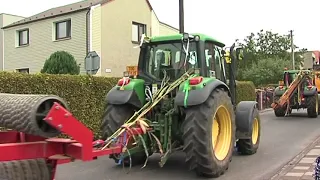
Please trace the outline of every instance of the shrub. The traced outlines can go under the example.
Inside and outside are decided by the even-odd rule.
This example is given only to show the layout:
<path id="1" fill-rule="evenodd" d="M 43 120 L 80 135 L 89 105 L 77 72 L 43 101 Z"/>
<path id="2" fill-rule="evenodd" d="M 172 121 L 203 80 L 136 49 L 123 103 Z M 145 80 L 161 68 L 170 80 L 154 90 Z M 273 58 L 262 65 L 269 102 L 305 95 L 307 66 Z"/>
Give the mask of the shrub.
<path id="1" fill-rule="evenodd" d="M 255 86 L 253 82 L 249 81 L 237 81 L 236 84 L 237 84 L 236 95 L 236 100 L 237 104 L 241 101 L 255 101 L 256 99 Z"/>
<path id="2" fill-rule="evenodd" d="M 41 73 L 54 74 L 65 74 L 78 75 L 80 72 L 80 67 L 77 63 L 73 56 L 69 53 L 65 51 L 58 51 L 54 53 L 45 61 L 42 71 L 41 69 Z"/>
<path id="3" fill-rule="evenodd" d="M 16 73 L 0 72 L 0 93 L 27 94 L 50 94 L 59 96 L 65 100 L 74 116 L 95 132 L 97 138 L 100 134 L 100 126 L 106 94 L 117 82 L 118 78 L 94 77 L 85 75 L 81 76 L 63 75 L 35 74 L 34 75 L 28 74 Z"/>

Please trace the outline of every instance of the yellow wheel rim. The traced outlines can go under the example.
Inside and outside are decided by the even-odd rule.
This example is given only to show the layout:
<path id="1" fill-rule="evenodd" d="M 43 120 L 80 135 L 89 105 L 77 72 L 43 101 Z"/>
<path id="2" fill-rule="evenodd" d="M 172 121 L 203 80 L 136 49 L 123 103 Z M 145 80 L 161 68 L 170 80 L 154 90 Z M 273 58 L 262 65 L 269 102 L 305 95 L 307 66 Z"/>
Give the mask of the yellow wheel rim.
<path id="1" fill-rule="evenodd" d="M 257 143 L 259 134 L 259 122 L 257 118 L 255 118 L 253 122 L 252 133 L 252 143 L 255 144 Z"/>
<path id="2" fill-rule="evenodd" d="M 232 126 L 231 117 L 229 112 L 225 106 L 219 106 L 213 118 L 212 133 L 212 146 L 215 156 L 219 161 L 224 160 L 227 156 L 231 147 L 232 135 Z"/>

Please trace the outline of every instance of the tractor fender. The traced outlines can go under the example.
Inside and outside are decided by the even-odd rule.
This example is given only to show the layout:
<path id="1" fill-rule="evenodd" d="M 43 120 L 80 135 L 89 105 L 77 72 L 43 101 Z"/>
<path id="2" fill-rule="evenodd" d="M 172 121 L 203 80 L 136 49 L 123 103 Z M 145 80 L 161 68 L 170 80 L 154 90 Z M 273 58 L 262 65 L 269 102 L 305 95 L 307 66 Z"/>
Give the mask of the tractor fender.
<path id="1" fill-rule="evenodd" d="M 255 109 L 257 109 L 257 104 L 259 104 L 255 101 L 242 101 L 237 105 L 235 113 L 236 115 L 235 120 L 236 118 L 236 126 L 238 137 L 241 139 L 249 138 L 251 137 L 252 129 L 252 125 L 254 118 Z"/>
<path id="2" fill-rule="evenodd" d="M 211 81 L 206 84 L 202 84 L 203 86 L 203 88 L 197 89 L 192 90 L 194 89 L 189 90 L 189 94 L 188 94 L 186 106 L 192 106 L 201 104 L 205 102 L 214 89 L 219 88 L 224 88 L 228 93 L 230 97 L 230 91 L 227 85 L 223 82 L 219 80 L 214 80 L 212 81 Z M 175 104 L 178 106 L 184 106 L 185 94 L 186 93 L 181 90 L 184 87 L 180 87 L 180 91 L 178 91 L 176 96 L 175 99 Z"/>
<path id="3" fill-rule="evenodd" d="M 313 88 L 309 90 L 305 88 L 303 92 L 303 95 L 306 96 L 311 96 L 317 93 L 318 93 L 317 90 L 317 88 L 315 87 L 311 87 Z"/>
<path id="4" fill-rule="evenodd" d="M 108 104 L 113 104 L 117 105 L 126 104 L 130 104 L 138 108 L 141 108 L 143 104 L 139 98 L 139 97 L 134 89 L 128 90 L 119 90 L 119 87 L 115 86 L 117 87 L 113 87 L 108 93 L 106 97 L 106 100 Z"/>

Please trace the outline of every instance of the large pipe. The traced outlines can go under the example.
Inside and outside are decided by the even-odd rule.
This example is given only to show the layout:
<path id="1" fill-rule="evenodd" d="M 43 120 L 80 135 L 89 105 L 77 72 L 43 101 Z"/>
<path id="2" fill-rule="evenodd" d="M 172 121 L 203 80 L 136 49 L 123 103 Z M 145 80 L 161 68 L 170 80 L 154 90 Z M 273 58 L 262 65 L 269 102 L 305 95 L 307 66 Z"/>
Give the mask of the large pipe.
<path id="1" fill-rule="evenodd" d="M 184 32 L 184 0 L 179 0 L 179 28 L 180 34 L 183 34 Z"/>
<path id="2" fill-rule="evenodd" d="M 43 120 L 46 116 L 55 102 L 59 103 L 59 104 L 68 109 L 67 105 L 64 100 L 56 96 L 50 95 L 35 95 L 13 94 L 0 94 L 0 127 L 4 127 L 4 128 L 39 136 L 45 137 L 47 138 L 54 137 L 60 134 L 60 131 L 59 131 L 47 123 Z"/>

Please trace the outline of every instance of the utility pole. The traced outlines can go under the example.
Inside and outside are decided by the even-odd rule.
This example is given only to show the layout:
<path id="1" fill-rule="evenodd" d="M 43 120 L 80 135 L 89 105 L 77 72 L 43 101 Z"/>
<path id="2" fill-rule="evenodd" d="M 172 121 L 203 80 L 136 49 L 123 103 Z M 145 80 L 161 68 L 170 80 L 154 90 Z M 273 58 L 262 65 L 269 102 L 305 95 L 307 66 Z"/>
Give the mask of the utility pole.
<path id="1" fill-rule="evenodd" d="M 290 30 L 290 34 L 291 44 L 291 53 L 293 68 L 294 71 L 295 69 L 295 64 L 294 55 L 294 51 L 293 36 L 293 30 Z"/>
<path id="2" fill-rule="evenodd" d="M 184 0 L 179 0 L 179 28 L 180 34 L 183 34 L 184 32 Z"/>

